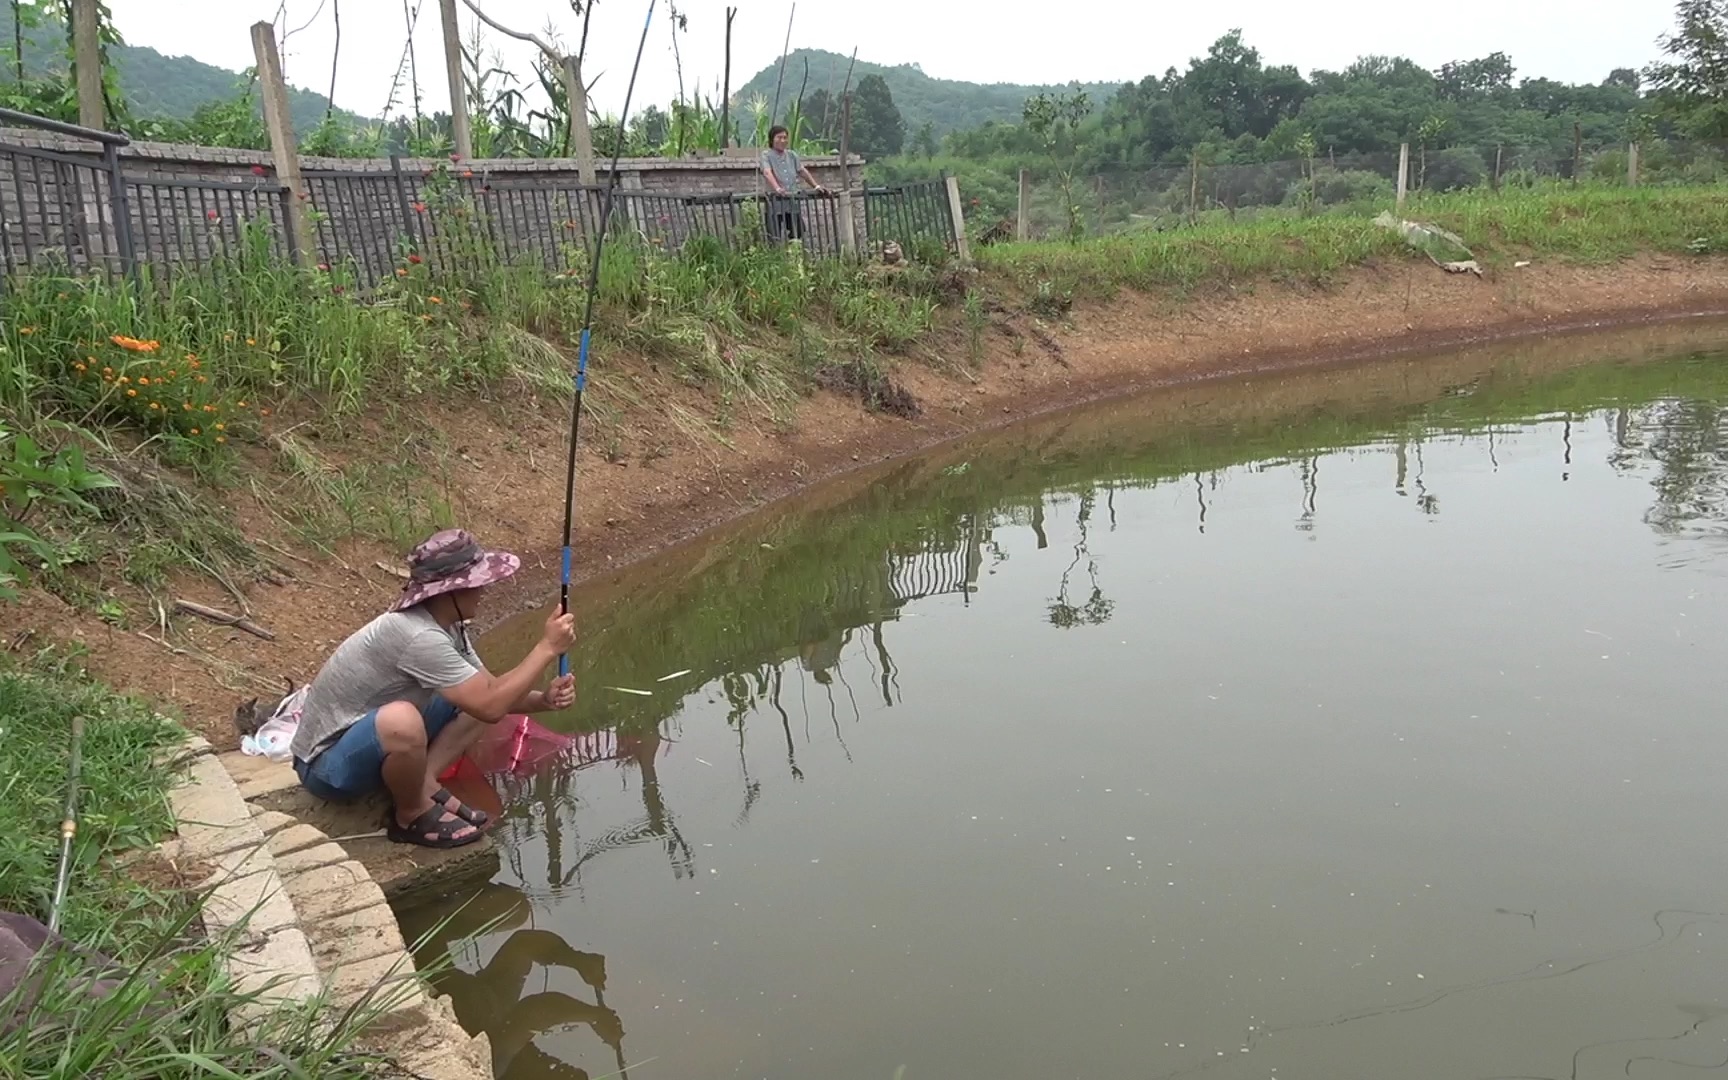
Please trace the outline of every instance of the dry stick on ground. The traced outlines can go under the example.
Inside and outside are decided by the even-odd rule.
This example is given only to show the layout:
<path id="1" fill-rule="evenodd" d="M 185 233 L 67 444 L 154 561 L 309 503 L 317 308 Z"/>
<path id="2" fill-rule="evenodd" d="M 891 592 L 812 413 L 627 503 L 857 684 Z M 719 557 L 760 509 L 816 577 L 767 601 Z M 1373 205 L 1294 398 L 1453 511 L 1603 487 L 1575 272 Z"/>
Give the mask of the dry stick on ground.
<path id="1" fill-rule="evenodd" d="M 230 626 L 269 641 L 275 641 L 275 636 L 273 632 L 256 624 L 244 616 L 236 615 L 183 599 L 175 599 L 174 604 L 176 611 L 192 614 L 218 624 Z"/>

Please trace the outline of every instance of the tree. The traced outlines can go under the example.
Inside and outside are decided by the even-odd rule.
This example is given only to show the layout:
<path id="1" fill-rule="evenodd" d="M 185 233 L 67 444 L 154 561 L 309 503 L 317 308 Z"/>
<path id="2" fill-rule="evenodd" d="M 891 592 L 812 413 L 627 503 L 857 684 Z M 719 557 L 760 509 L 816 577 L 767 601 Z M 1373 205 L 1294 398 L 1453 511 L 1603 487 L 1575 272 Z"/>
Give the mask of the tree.
<path id="1" fill-rule="evenodd" d="M 855 94 L 852 112 L 851 149 L 868 157 L 885 157 L 900 154 L 905 144 L 905 123 L 882 76 L 872 74 L 864 77 L 859 83 Z"/>
<path id="2" fill-rule="evenodd" d="M 1442 96 L 1452 100 L 1461 100 L 1469 97 L 1511 91 L 1515 68 L 1505 53 L 1495 52 L 1484 58 L 1466 61 L 1446 63 L 1437 74 Z"/>
<path id="3" fill-rule="evenodd" d="M 935 137 L 933 124 L 928 121 L 921 125 L 914 139 L 914 152 L 928 160 L 935 157 L 939 150 L 939 146 Z"/>
<path id="4" fill-rule="evenodd" d="M 1651 64 L 1644 73 L 1661 108 L 1683 131 L 1697 138 L 1728 138 L 1728 0 L 1680 0 L 1676 7 L 1677 31 L 1657 39 L 1668 59 Z"/>
<path id="5" fill-rule="evenodd" d="M 1064 207 L 1069 223 L 1069 239 L 1076 242 L 1083 232 L 1080 216 L 1080 208 L 1073 194 L 1074 163 L 1081 126 L 1092 110 L 1088 95 L 1077 88 L 1072 94 L 1040 94 L 1027 100 L 1023 110 L 1024 126 L 1040 139 L 1051 158 L 1059 163 L 1058 178 L 1063 191 Z"/>

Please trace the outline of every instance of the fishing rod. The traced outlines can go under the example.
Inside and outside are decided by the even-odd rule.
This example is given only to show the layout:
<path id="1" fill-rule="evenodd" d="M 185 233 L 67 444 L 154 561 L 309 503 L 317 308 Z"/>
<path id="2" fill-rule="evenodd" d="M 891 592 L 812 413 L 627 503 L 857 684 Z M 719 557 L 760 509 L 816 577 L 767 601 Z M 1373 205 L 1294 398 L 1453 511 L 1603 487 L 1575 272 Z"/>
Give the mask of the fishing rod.
<path id="1" fill-rule="evenodd" d="M 574 378 L 574 396 L 567 462 L 560 601 L 560 612 L 568 614 L 572 567 L 572 548 L 575 477 L 578 433 L 590 346 L 592 325 L 604 244 L 609 225 L 631 100 L 657 0 L 650 0 L 642 33 L 620 116 L 587 283 L 584 317 L 580 333 L 578 365 Z M 559 677 L 569 674 L 568 651 L 559 657 Z"/>
<path id="2" fill-rule="evenodd" d="M 84 717 L 74 716 L 71 727 L 68 786 L 61 829 L 62 845 L 54 892 L 50 908 L 48 929 L 51 934 L 58 932 L 61 913 L 70 880 L 72 847 L 77 828 L 76 815 L 81 776 Z"/>

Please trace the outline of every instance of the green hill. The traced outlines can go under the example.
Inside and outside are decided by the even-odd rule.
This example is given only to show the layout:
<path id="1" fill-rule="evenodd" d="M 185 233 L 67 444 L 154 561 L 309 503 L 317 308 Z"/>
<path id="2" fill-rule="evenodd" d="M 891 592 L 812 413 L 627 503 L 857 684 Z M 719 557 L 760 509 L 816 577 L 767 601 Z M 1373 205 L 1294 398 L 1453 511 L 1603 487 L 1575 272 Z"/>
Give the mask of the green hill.
<path id="1" fill-rule="evenodd" d="M 888 86 L 909 134 L 928 121 L 938 138 L 950 132 L 973 129 L 988 121 L 1019 122 L 1025 98 L 1058 87 L 1005 84 L 985 84 L 935 78 L 925 74 L 917 64 L 884 66 L 859 60 L 852 72 L 852 85 L 870 73 L 880 75 Z M 837 95 L 845 79 L 850 57 L 818 49 L 796 49 L 789 55 L 781 97 L 781 113 L 798 94 L 808 60 L 809 79 L 804 96 L 832 85 Z M 735 91 L 735 100 L 742 102 L 757 94 L 772 103 L 780 68 L 777 61 Z M 1117 83 L 1081 84 L 1099 106 L 1119 88 Z"/>
<path id="2" fill-rule="evenodd" d="M 187 57 L 170 57 L 150 48 L 122 45 L 109 49 L 122 91 L 133 117 L 187 119 L 203 104 L 234 98 L 246 76 Z M 26 30 L 24 52 L 26 73 L 39 75 L 68 68 L 63 28 L 47 26 Z M 307 132 L 316 127 L 326 114 L 326 99 L 318 93 L 298 88 L 290 88 L 290 108 L 297 131 Z M 10 5 L 0 7 L 0 38 L 9 67 L 14 29 Z"/>

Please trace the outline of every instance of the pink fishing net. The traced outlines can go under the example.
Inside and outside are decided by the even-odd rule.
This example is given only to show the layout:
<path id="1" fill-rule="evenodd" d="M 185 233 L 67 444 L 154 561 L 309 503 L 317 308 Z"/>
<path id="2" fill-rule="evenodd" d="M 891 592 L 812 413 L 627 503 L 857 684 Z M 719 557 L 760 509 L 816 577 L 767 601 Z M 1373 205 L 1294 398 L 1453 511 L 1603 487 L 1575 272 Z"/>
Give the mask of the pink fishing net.
<path id="1" fill-rule="evenodd" d="M 525 714 L 514 714 L 505 717 L 483 734 L 458 761 L 441 775 L 440 779 L 447 781 L 460 777 L 479 780 L 488 776 L 507 775 L 526 776 L 569 749 L 583 737 L 552 732 Z"/>

